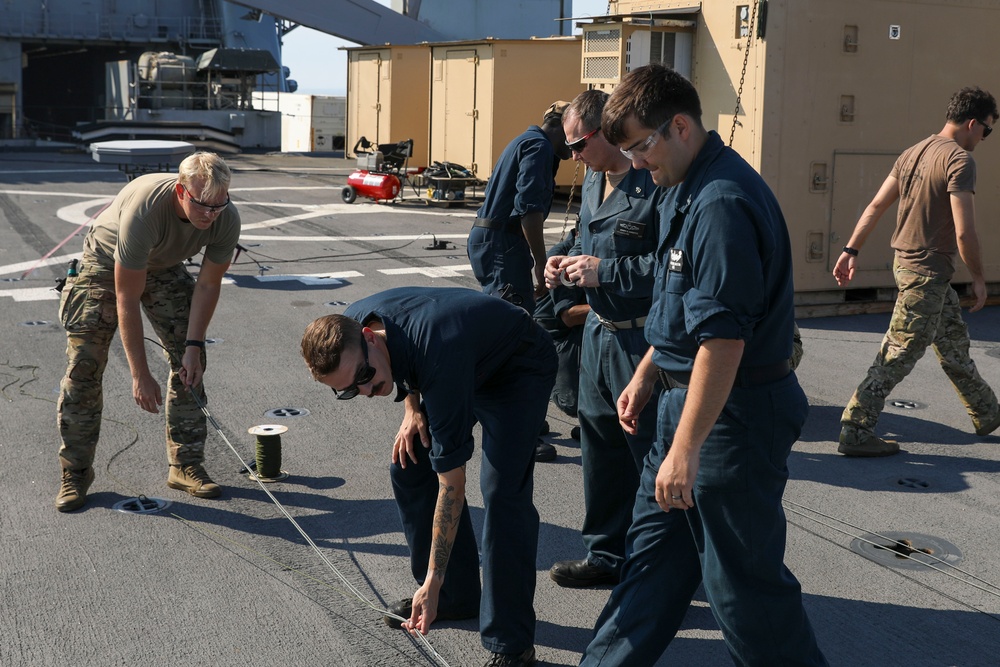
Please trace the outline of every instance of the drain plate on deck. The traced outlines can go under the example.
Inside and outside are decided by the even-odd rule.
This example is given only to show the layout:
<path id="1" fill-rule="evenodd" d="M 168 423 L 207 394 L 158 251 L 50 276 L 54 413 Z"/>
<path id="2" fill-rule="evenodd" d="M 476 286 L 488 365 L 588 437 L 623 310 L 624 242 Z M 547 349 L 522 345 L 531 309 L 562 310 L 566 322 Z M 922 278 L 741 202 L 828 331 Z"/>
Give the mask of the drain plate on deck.
<path id="1" fill-rule="evenodd" d="M 124 513 L 141 514 L 150 514 L 159 512 L 170 506 L 171 501 L 159 498 L 153 498 L 144 496 L 141 496 L 120 501 L 113 506 L 113 509 Z"/>
<path id="2" fill-rule="evenodd" d="M 924 570 L 930 567 L 940 568 L 957 565 L 962 559 L 962 555 L 958 547 L 941 538 L 917 533 L 893 532 L 884 532 L 879 535 L 867 534 L 853 540 L 850 546 L 851 550 L 869 559 L 886 566 L 912 570 Z"/>

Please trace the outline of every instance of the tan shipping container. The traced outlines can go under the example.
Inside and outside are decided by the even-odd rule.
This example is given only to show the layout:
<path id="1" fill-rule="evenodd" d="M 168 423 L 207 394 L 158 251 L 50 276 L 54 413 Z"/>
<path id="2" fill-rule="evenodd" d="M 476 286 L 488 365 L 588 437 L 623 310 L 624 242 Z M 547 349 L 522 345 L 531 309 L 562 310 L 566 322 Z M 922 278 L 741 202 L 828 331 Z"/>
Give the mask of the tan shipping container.
<path id="1" fill-rule="evenodd" d="M 540 125 L 544 111 L 553 102 L 559 100 L 570 101 L 587 87 L 579 81 L 580 41 L 578 37 L 556 37 L 525 40 L 493 40 L 432 44 L 431 119 L 431 155 L 433 160 L 457 163 L 469 168 L 481 179 L 487 180 L 506 145 L 532 125 Z M 568 186 L 573 182 L 574 165 L 569 160 L 561 165 L 557 175 L 557 185 Z M 577 187 L 582 183 L 582 169 L 577 179 Z"/>
<path id="2" fill-rule="evenodd" d="M 780 200 L 791 235 L 799 314 L 830 312 L 822 306 L 895 298 L 889 241 L 895 222 L 895 207 L 886 213 L 860 254 L 858 274 L 846 291 L 837 287 L 830 272 L 858 219 L 902 150 L 941 129 L 950 96 L 961 87 L 977 85 L 1000 97 L 1000 70 L 993 61 L 992 49 L 1000 23 L 1000 2 L 991 0 L 768 0 L 758 3 L 745 0 L 611 0 L 610 25 L 643 19 L 659 22 L 694 22 L 691 78 L 702 98 L 704 124 L 729 141 L 742 77 L 742 94 L 733 145 L 763 176 Z M 993 224 L 1000 214 L 1000 148 L 986 141 L 974 152 L 978 170 L 976 216 L 987 282 L 1000 283 L 1000 226 Z M 970 277 L 961 262 L 954 283 L 967 283 Z M 747 33 L 753 20 L 748 54 Z"/>
<path id="3" fill-rule="evenodd" d="M 345 49 L 348 53 L 346 154 L 350 157 L 357 140 L 363 136 L 374 144 L 413 140 L 413 154 L 410 159 L 411 166 L 429 165 L 430 147 L 430 47 L 425 44 L 412 45 L 388 45 L 381 47 L 354 47 Z"/>

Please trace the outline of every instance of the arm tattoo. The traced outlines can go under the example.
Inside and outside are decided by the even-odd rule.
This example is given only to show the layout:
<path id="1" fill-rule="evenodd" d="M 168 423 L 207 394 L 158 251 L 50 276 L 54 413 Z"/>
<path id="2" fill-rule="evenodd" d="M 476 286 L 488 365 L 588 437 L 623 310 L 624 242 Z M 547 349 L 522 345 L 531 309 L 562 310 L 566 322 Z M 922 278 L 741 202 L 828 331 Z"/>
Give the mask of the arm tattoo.
<path id="1" fill-rule="evenodd" d="M 436 576 L 443 577 L 451 554 L 465 498 L 459 498 L 454 486 L 446 485 L 441 483 L 434 518 L 434 523 L 432 549 L 431 557 Z"/>

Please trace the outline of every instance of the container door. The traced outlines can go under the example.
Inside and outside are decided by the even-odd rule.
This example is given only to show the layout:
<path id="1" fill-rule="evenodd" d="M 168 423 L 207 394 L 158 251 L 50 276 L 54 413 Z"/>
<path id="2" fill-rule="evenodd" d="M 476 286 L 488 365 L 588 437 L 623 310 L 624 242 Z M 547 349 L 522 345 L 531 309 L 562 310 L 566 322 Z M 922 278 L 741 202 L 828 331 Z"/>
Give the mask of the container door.
<path id="1" fill-rule="evenodd" d="M 443 131 L 444 160 L 462 165 L 468 169 L 475 161 L 475 135 L 477 115 L 476 102 L 476 81 L 477 57 L 475 49 L 447 50 L 444 62 L 444 109 L 445 119 Z"/>
<path id="2" fill-rule="evenodd" d="M 896 154 L 835 153 L 834 161 L 830 244 L 828 270 L 832 272 L 843 246 L 847 244 L 861 215 L 889 174 L 896 159 Z M 876 279 L 884 284 L 886 275 L 892 285 L 891 269 L 893 258 L 893 252 L 889 245 L 896 224 L 897 206 L 895 203 L 882 217 L 874 230 L 866 240 L 864 250 L 857 259 L 855 278 L 850 287 L 864 287 L 872 285 Z M 876 274 L 888 270 L 888 274 Z"/>
<path id="3" fill-rule="evenodd" d="M 355 143 L 359 137 L 364 137 L 374 144 L 380 142 L 381 119 L 383 99 L 383 83 L 382 68 L 387 66 L 384 60 L 382 51 L 358 52 L 356 90 L 354 96 L 347 96 L 351 99 L 354 133 L 350 140 Z"/>

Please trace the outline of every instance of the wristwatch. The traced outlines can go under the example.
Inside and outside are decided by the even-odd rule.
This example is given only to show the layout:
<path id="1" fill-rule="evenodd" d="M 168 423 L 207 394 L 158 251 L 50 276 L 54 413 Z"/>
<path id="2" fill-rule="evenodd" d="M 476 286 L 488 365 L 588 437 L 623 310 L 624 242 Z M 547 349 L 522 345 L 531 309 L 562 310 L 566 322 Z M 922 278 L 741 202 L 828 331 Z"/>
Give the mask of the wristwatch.
<path id="1" fill-rule="evenodd" d="M 848 246 L 845 246 L 841 252 L 846 253 L 852 256 L 857 257 L 859 253 L 858 250 L 855 249 Z"/>

